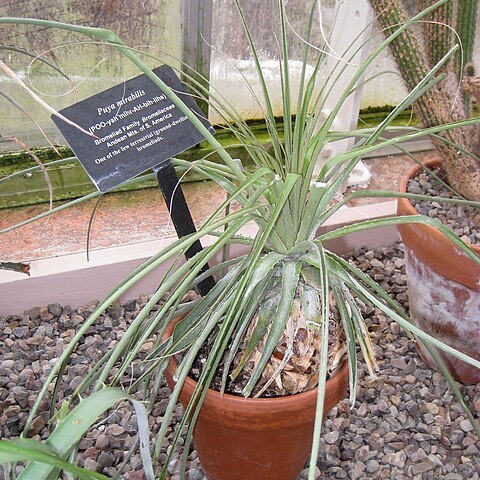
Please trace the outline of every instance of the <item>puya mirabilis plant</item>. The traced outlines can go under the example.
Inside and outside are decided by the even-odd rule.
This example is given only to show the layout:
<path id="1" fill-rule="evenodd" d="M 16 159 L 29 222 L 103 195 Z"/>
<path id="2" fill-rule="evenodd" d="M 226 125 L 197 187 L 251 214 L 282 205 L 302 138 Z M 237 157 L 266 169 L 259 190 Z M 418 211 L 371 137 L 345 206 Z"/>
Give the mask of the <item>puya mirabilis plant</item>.
<path id="1" fill-rule="evenodd" d="M 211 350 L 200 375 L 194 395 L 181 420 L 170 453 L 174 453 L 184 427 L 187 431 L 182 462 L 183 468 L 188 460 L 189 444 L 201 403 L 222 358 L 226 358 L 221 389 L 225 389 L 229 368 L 243 339 L 255 347 L 264 339 L 263 351 L 242 392 L 245 397 L 251 395 L 272 355 L 280 343 L 292 315 L 320 336 L 320 345 L 305 349 L 319 357 L 313 374 L 318 391 L 309 478 L 313 480 L 320 443 L 329 352 L 330 294 L 334 296 L 346 334 L 351 401 L 354 405 L 357 385 L 357 340 L 368 367 L 375 367 L 368 343 L 369 338 L 354 296 L 373 304 L 430 346 L 456 397 L 465 405 L 458 390 L 433 347 L 442 349 L 478 367 L 480 362 L 469 358 L 418 329 L 387 293 L 364 274 L 324 247 L 324 242 L 367 228 L 414 222 L 435 225 L 476 261 L 480 261 L 453 233 L 435 219 L 419 216 L 378 219 L 338 228 L 317 236 L 317 231 L 348 199 L 330 205 L 340 187 L 363 154 L 422 135 L 434 134 L 460 124 L 441 125 L 386 139 L 380 138 L 393 119 L 433 82 L 437 70 L 432 70 L 380 126 L 360 131 L 335 134 L 331 129 L 335 117 L 346 99 L 353 91 L 368 66 L 391 41 L 421 16 L 401 25 L 367 57 L 318 131 L 316 112 L 321 112 L 324 95 L 315 98 L 315 83 L 321 59 L 315 60 L 313 74 L 307 79 L 308 49 L 305 54 L 295 123 L 291 116 L 290 89 L 285 0 L 278 0 L 279 35 L 282 53 L 280 83 L 283 92 L 284 132 L 283 139 L 277 129 L 263 70 L 238 0 L 239 18 L 245 26 L 266 106 L 266 121 L 271 147 L 261 145 L 242 118 L 238 116 L 231 131 L 250 154 L 258 168 L 252 173 L 242 168 L 171 89 L 112 31 L 33 19 L 0 18 L 0 24 L 25 24 L 62 29 L 85 34 L 112 45 L 152 80 L 193 123 L 223 160 L 224 164 L 212 164 L 206 157 L 193 165 L 175 158 L 175 167 L 199 169 L 223 188 L 227 194 L 224 204 L 191 235 L 177 240 L 158 252 L 121 281 L 86 320 L 50 372 L 27 421 L 26 431 L 51 383 L 59 381 L 76 345 L 110 304 L 157 267 L 173 263 L 155 291 L 114 348 L 97 363 L 72 395 L 71 404 L 79 397 L 102 390 L 105 386 L 118 387 L 147 340 L 155 333 L 160 340 L 170 319 L 182 313 L 188 313 L 169 342 L 159 343 L 145 361 L 142 376 L 130 389 L 145 381 L 144 398 L 151 407 L 156 400 L 166 361 L 180 351 L 185 354 L 176 372 L 177 379 L 155 441 L 154 458 L 159 458 L 183 384 L 200 349 L 208 338 L 211 342 Z M 195 283 L 202 268 L 226 246 L 237 242 L 248 245 L 248 254 L 228 260 L 210 270 L 208 274 L 230 267 L 211 292 L 189 306 L 182 306 L 183 297 Z M 317 176 L 314 172 L 317 156 L 327 143 L 346 136 L 361 139 L 350 150 L 329 160 Z M 210 233 L 218 237 L 198 255 L 180 264 L 180 259 L 193 243 Z M 240 230 L 249 220 L 256 221 L 259 228 L 254 240 L 242 236 Z M 400 196 L 404 194 L 370 190 L 353 196 Z M 248 329 L 257 327 L 260 308 L 267 319 L 258 330 L 258 341 Z M 297 291 L 303 292 L 303 319 L 299 313 Z M 287 342 L 298 346 L 302 340 L 290 334 Z M 160 478 L 167 478 L 169 458 L 164 463 Z M 472 414 L 465 407 L 475 429 L 480 430 Z M 224 214 L 233 201 L 239 207 Z M 476 120 L 461 122 L 461 126 L 480 122 Z M 313 103 L 316 107 L 310 115 L 308 106 Z"/>
<path id="2" fill-rule="evenodd" d="M 415 110 L 424 126 L 429 127 L 467 118 L 471 115 L 471 104 L 470 95 L 480 101 L 480 78 L 475 76 L 472 61 L 478 3 L 477 0 L 464 0 L 460 2 L 448 0 L 424 17 L 420 23 L 418 30 L 411 28 L 407 29 L 390 43 L 389 47 L 396 64 L 408 90 L 412 90 L 438 61 L 445 56 L 455 43 L 461 42 L 462 49 L 445 64 L 442 71 L 444 79 L 417 100 Z M 472 200 L 480 200 L 480 162 L 478 158 L 480 151 L 480 127 L 476 126 L 464 127 L 442 133 L 443 139 L 432 138 L 433 143 L 442 160 L 446 172 L 449 185 L 465 198 Z M 408 19 L 402 0 L 369 0 L 380 24 L 387 36 L 400 25 L 404 24 Z M 420 0 L 417 8 L 422 9 L 435 3 L 433 0 Z M 416 37 L 421 32 L 423 39 Z"/>

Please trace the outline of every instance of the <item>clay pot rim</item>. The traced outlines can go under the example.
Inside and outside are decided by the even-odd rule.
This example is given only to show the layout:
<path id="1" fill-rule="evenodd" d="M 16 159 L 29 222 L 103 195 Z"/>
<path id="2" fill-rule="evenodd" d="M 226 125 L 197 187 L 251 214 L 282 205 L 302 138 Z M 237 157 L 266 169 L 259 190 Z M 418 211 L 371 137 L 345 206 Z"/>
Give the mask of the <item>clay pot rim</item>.
<path id="1" fill-rule="evenodd" d="M 291 404 L 299 404 L 299 399 L 308 400 L 312 397 L 316 399 L 318 391 L 317 386 L 307 391 L 287 396 L 255 398 L 239 396 L 225 393 L 222 396 L 219 391 L 209 388 L 205 400 L 214 400 L 216 401 L 224 399 L 228 400 L 230 404 L 245 406 L 246 402 L 252 407 L 258 406 L 263 408 L 269 405 L 275 405 L 275 408 L 283 408 Z M 346 359 L 333 376 L 326 381 L 325 390 L 331 385 L 333 389 L 335 384 L 340 383 L 344 376 L 349 374 L 348 358 Z M 163 340 L 167 340 L 172 332 L 175 324 L 181 319 L 177 318 L 172 321 L 167 328 L 164 334 Z M 185 380 L 183 388 L 193 391 L 197 382 L 189 376 Z M 167 367 L 173 377 L 178 364 L 172 356 Z M 312 398 L 313 402 L 317 401 Z"/>
<path id="2" fill-rule="evenodd" d="M 414 165 L 409 168 L 405 174 L 400 178 L 399 191 L 403 193 L 407 193 L 407 187 L 408 181 L 416 176 L 423 168 L 419 165 Z M 417 215 L 419 214 L 410 202 L 409 198 L 399 198 L 398 203 L 401 211 L 405 212 L 409 215 Z M 440 241 L 444 242 L 449 241 L 441 232 L 431 225 L 419 224 L 418 226 L 429 230 L 429 233 Z M 432 159 L 424 162 L 424 165 L 431 168 L 438 166 L 442 163 L 440 159 Z M 480 253 L 480 245 L 472 245 L 474 244 L 468 246 L 479 255 Z"/>

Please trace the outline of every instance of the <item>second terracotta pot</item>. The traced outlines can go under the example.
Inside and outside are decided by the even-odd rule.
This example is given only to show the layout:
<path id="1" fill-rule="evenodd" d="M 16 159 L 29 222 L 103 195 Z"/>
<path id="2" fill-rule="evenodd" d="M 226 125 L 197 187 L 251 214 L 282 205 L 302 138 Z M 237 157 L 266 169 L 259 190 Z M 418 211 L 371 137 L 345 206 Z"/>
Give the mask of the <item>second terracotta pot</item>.
<path id="1" fill-rule="evenodd" d="M 420 224 L 398 225 L 401 237 L 405 245 L 405 254 L 410 311 L 413 321 L 423 330 L 439 340 L 480 361 L 480 265 L 469 257 L 434 227 Z M 442 357 L 454 378 L 465 383 L 480 383 L 480 370 L 450 355 L 442 354 Z M 398 199 L 398 215 L 414 215 L 418 213 L 408 199 Z M 415 166 L 407 172 L 400 185 L 400 191 L 405 192 L 409 179 L 415 177 L 420 171 L 421 167 Z M 436 363 L 419 343 L 417 348 L 424 359 L 435 369 Z M 430 161 L 425 164 L 431 169 L 440 166 L 440 161 Z M 473 250 L 480 256 L 480 246 L 473 246 Z"/>
<path id="2" fill-rule="evenodd" d="M 310 452 L 314 425 L 317 389 L 286 397 L 251 399 L 225 394 L 222 398 L 217 391 L 209 390 L 204 401 L 194 432 L 195 446 L 202 466 L 209 480 L 295 480 L 305 464 Z M 348 384 L 348 366 L 345 362 L 339 371 L 327 384 L 324 409 L 326 413 L 345 397 Z M 188 403 L 197 382 L 188 377 L 180 394 L 180 400 L 185 407 Z M 174 386 L 173 376 L 176 366 L 175 362 L 171 359 L 166 374 L 170 389 Z M 173 324 L 165 334 L 171 335 Z"/>

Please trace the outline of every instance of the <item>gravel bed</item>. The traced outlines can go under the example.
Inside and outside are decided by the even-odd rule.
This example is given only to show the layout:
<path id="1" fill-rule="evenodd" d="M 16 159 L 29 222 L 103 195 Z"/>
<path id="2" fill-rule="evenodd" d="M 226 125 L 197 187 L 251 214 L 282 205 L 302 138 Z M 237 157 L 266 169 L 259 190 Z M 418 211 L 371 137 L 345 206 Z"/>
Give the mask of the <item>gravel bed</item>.
<path id="1" fill-rule="evenodd" d="M 366 308 L 368 322 L 380 370 L 377 378 L 370 378 L 361 362 L 359 366 L 359 384 L 357 400 L 351 411 L 346 399 L 330 412 L 325 422 L 318 461 L 318 479 L 374 479 L 455 480 L 480 478 L 479 442 L 472 432 L 472 428 L 442 377 L 427 367 L 417 354 L 414 347 L 397 325 L 373 308 Z M 18 436 L 25 424 L 26 417 L 46 376 L 72 336 L 97 303 L 93 302 L 76 310 L 55 304 L 33 309 L 18 316 L 0 317 L 0 437 L 7 438 Z M 136 440 L 136 418 L 130 405 L 122 404 L 94 426 L 80 445 L 79 464 L 112 477 Z M 147 300 L 146 295 L 125 304 L 112 306 L 78 346 L 66 371 L 63 387 L 66 395 L 72 392 L 88 371 L 89 366 L 117 342 L 138 310 Z M 361 249 L 355 252 L 356 262 L 408 309 L 402 245 L 374 250 Z M 43 403 L 29 433 L 33 438 L 44 439 L 48 434 L 46 428 L 49 404 L 48 398 Z M 169 389 L 162 385 L 159 398 L 150 420 L 151 433 L 157 432 L 167 404 Z M 140 457 L 136 452 L 128 461 L 119 479 L 140 480 L 144 478 Z M 460 388 L 478 416 L 480 410 L 480 385 Z M 194 451 L 189 454 L 189 480 L 206 480 Z M 172 480 L 178 480 L 179 454 L 167 466 Z M 168 434 L 173 437 L 176 427 L 175 423 L 183 416 L 182 407 L 178 405 Z M 125 386 L 139 375 L 140 368 L 137 362 L 125 379 Z M 160 461 L 164 463 L 169 452 L 167 444 L 162 451 Z M 149 342 L 143 348 L 145 354 L 154 345 Z M 304 470 L 298 479 L 306 479 L 308 472 Z"/>
<path id="2" fill-rule="evenodd" d="M 439 218 L 443 223 L 454 231 L 465 243 L 472 244 L 480 244 L 480 211 L 472 206 L 466 205 L 458 205 L 451 203 L 409 200 L 420 214 L 428 216 L 432 218 Z M 445 198 L 454 198 L 453 194 L 432 176 L 426 172 L 422 172 L 416 177 L 410 180 L 407 186 L 408 193 L 438 196 Z M 445 182 L 445 172 L 441 169 L 437 169 L 433 172 Z"/>

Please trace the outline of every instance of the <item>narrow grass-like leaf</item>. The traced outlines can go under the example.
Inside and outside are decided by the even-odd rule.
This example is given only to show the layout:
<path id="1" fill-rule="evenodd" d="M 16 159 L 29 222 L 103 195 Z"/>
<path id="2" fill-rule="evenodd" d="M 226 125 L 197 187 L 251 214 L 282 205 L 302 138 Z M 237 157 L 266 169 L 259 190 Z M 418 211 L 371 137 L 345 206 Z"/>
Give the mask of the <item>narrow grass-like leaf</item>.
<path id="1" fill-rule="evenodd" d="M 60 469 L 73 474 L 78 478 L 82 480 L 108 480 L 108 477 L 102 474 L 79 467 L 65 460 L 57 455 L 56 452 L 44 444 L 34 440 L 23 438 L 6 441 L 7 440 L 0 440 L 0 464 L 27 461 L 35 462 L 36 465 L 44 465 L 52 469 Z M 26 476 L 23 471 L 18 478 L 23 478 L 23 480 L 40 480 L 40 477 L 36 476 L 36 472 L 32 472 Z"/>
<path id="2" fill-rule="evenodd" d="M 119 389 L 109 388 L 104 388 L 81 401 L 63 420 L 59 421 L 56 427 L 47 439 L 46 444 L 61 457 L 65 457 L 86 432 L 93 425 L 100 415 L 120 401 L 129 399 L 129 395 Z M 18 480 L 39 480 L 46 479 L 50 473 L 53 467 L 49 465 L 37 463 L 30 463 L 20 475 Z"/>
<path id="3" fill-rule="evenodd" d="M 325 393 L 327 375 L 330 315 L 330 306 L 329 283 L 328 272 L 324 248 L 321 244 L 318 245 L 312 242 L 312 249 L 314 254 L 318 259 L 319 268 L 321 283 L 321 289 L 320 294 L 322 305 L 322 312 L 321 337 L 319 377 L 317 391 L 318 389 L 312 446 L 309 469 L 309 480 L 315 480 L 316 472 L 316 463 L 318 456 L 320 445 L 320 438 L 324 415 Z M 315 324 L 309 324 L 311 328 L 319 327 Z"/>
<path id="4" fill-rule="evenodd" d="M 406 314 L 402 307 L 387 294 L 385 290 L 380 287 L 380 285 L 354 265 L 345 260 L 339 256 L 331 252 L 327 252 L 327 260 L 329 264 L 329 271 L 338 278 L 341 282 L 345 282 L 349 278 L 348 273 L 349 273 L 358 279 L 364 285 L 365 285 L 374 292 L 382 300 L 407 321 L 412 321 Z"/>
<path id="5" fill-rule="evenodd" d="M 448 55 L 436 65 L 416 88 L 407 94 L 403 101 L 398 105 L 392 111 L 383 122 L 381 122 L 365 140 L 360 142 L 362 147 L 353 148 L 348 152 L 351 154 L 344 158 L 343 162 L 349 160 L 347 165 L 343 169 L 337 176 L 326 190 L 325 194 L 318 206 L 313 222 L 309 225 L 310 229 L 308 232 L 311 236 L 314 233 L 324 220 L 324 210 L 345 180 L 346 180 L 360 159 L 361 155 L 354 155 L 360 150 L 366 148 L 377 140 L 390 123 L 394 119 L 413 103 L 418 97 L 438 83 L 439 78 L 430 79 L 434 74 L 446 60 Z M 343 156 L 338 155 L 325 164 L 318 176 L 317 180 L 328 181 L 330 177 L 334 175 L 342 162 L 337 159 Z M 449 52 L 448 56 L 454 53 Z M 312 153 L 313 157 L 317 154 Z"/>
<path id="6" fill-rule="evenodd" d="M 423 224 L 435 227 L 440 231 L 469 257 L 480 265 L 480 257 L 474 252 L 449 228 L 442 224 L 440 220 L 420 215 L 409 215 L 400 217 L 390 217 L 357 223 L 343 227 L 338 228 L 319 236 L 321 242 L 346 235 L 353 232 L 392 225 L 397 225 L 415 223 Z"/>
<path id="7" fill-rule="evenodd" d="M 96 321 L 103 312 L 112 302 L 118 298 L 140 279 L 171 258 L 180 254 L 191 246 L 195 241 L 200 239 L 206 234 L 219 228 L 229 221 L 233 221 L 237 218 L 245 217 L 245 212 L 254 210 L 253 209 L 247 209 L 240 212 L 235 212 L 230 215 L 228 219 L 222 219 L 211 224 L 208 228 L 204 228 L 190 236 L 179 239 L 166 248 L 157 253 L 127 276 L 112 290 L 83 324 L 67 346 L 56 364 L 52 369 L 48 376 L 36 402 L 30 413 L 25 426 L 25 431 L 27 431 L 44 396 L 47 390 L 49 385 L 57 375 L 62 364 L 71 354 L 77 344 L 91 325 Z M 168 291 L 169 285 L 167 284 L 160 290 L 162 295 Z M 109 372 L 113 366 L 108 366 L 107 371 Z M 103 375 L 100 384 L 104 381 Z M 115 364 L 114 360 L 111 365 Z"/>
<path id="8" fill-rule="evenodd" d="M 364 360 L 367 366 L 370 376 L 376 376 L 378 369 L 369 332 L 360 310 L 353 297 L 347 289 L 344 290 L 344 295 L 351 312 L 352 325 L 353 325 L 356 337 L 359 341 L 360 346 Z"/>
<path id="9" fill-rule="evenodd" d="M 158 289 L 153 295 L 144 308 L 137 316 L 131 326 L 141 325 L 153 306 L 161 299 L 166 292 L 167 286 L 171 287 L 176 284 L 175 290 L 171 291 L 169 296 L 156 315 L 156 318 L 159 322 L 164 313 L 181 298 L 187 291 L 193 280 L 199 273 L 205 264 L 207 263 L 228 243 L 229 237 L 239 230 L 249 219 L 244 217 L 233 222 L 227 231 L 211 246 L 207 247 L 190 259 L 186 261 L 184 265 L 180 266 L 175 273 L 171 275 L 169 279 L 162 283 L 164 289 Z M 134 359 L 145 342 L 157 329 L 154 323 L 144 331 L 142 335 L 134 345 L 130 345 L 130 340 L 133 336 L 134 328 L 129 328 L 117 345 L 118 350 L 105 367 L 103 372 L 98 381 L 98 385 L 106 380 L 115 363 L 120 357 L 122 353 L 122 346 L 125 351 L 126 356 L 121 364 L 115 377 L 114 381 L 118 382 L 123 374 Z"/>
<path id="10" fill-rule="evenodd" d="M 255 349 L 265 336 L 267 332 L 272 326 L 278 317 L 277 312 L 277 308 L 280 302 L 281 294 L 279 286 L 277 292 L 271 284 L 270 293 L 263 301 L 258 310 L 255 327 L 253 328 L 244 352 L 238 364 L 231 375 L 233 382 L 241 372 Z"/>
<path id="11" fill-rule="evenodd" d="M 345 281 L 355 293 L 366 299 L 370 303 L 381 310 L 387 315 L 397 322 L 401 327 L 409 331 L 424 341 L 428 342 L 437 348 L 462 360 L 480 369 L 480 361 L 477 360 L 449 346 L 423 331 L 411 323 L 407 321 L 393 309 L 383 303 L 367 289 L 353 278 L 351 278 Z"/>
<path id="12" fill-rule="evenodd" d="M 203 329 L 204 323 L 206 322 L 205 315 L 210 308 L 218 299 L 229 283 L 239 276 L 238 275 L 241 270 L 241 265 L 227 272 L 224 277 L 220 279 L 208 294 L 204 298 L 202 302 L 198 304 L 192 311 L 176 324 L 171 339 L 171 345 L 169 349 L 165 351 L 165 355 L 170 355 L 174 352 L 180 351 L 190 344 L 198 337 L 199 331 Z"/>
<path id="13" fill-rule="evenodd" d="M 278 0 L 281 38 L 281 56 L 280 65 L 282 74 L 281 77 L 281 89 L 283 105 L 284 136 L 285 138 L 284 146 L 285 152 L 286 171 L 296 171 L 292 169 L 292 153 L 293 132 L 292 121 L 291 100 L 288 47 L 286 27 L 286 17 L 284 1 L 282 0 Z"/>
<path id="14" fill-rule="evenodd" d="M 404 198 L 434 202 L 440 202 L 450 204 L 474 206 L 480 208 L 480 202 L 462 199 L 460 198 L 452 198 L 408 193 L 382 190 L 372 190 L 366 189 L 364 190 L 357 190 L 345 196 L 345 197 L 330 208 L 318 219 L 319 224 L 322 224 L 343 206 L 345 205 L 353 199 L 360 198 Z"/>
<path id="15" fill-rule="evenodd" d="M 326 137 L 345 100 L 346 100 L 368 67 L 391 42 L 436 7 L 446 2 L 448 0 L 440 0 L 422 11 L 408 21 L 398 27 L 393 33 L 371 52 L 355 73 L 329 115 L 319 130 L 315 135 L 315 139 L 311 142 L 309 151 L 307 154 L 308 158 L 316 159 L 324 145 Z M 311 178 L 314 168 L 314 160 L 307 163 L 308 168 L 304 173 L 307 178 Z M 302 191 L 301 199 L 300 203 L 304 203 L 308 196 L 308 187 L 306 184 Z M 335 191 L 338 191 L 340 183 L 335 181 Z M 352 158 L 359 157 L 355 153 L 348 157 Z M 321 175 L 318 181 L 322 181 Z M 332 185 L 332 194 L 333 192 L 333 183 Z"/>
<path id="16" fill-rule="evenodd" d="M 352 323 L 351 313 L 348 308 L 343 295 L 343 288 L 335 281 L 332 286 L 333 291 L 344 329 L 346 338 L 349 370 L 349 393 L 350 405 L 354 406 L 356 398 L 357 382 L 357 355 L 355 337 L 356 339 L 355 330 Z"/>
<path id="17" fill-rule="evenodd" d="M 269 319 L 272 321 L 262 354 L 257 366 L 243 390 L 243 395 L 247 396 L 251 394 L 267 363 L 283 333 L 287 322 L 291 312 L 291 306 L 297 289 L 301 268 L 301 263 L 293 261 L 286 261 L 281 270 L 281 289 L 276 311 L 274 318 Z"/>
<path id="18" fill-rule="evenodd" d="M 457 400 L 461 405 L 475 432 L 478 438 L 480 438 L 480 425 L 465 401 L 460 391 L 456 382 L 452 376 L 445 363 L 435 347 L 428 342 L 422 342 L 422 344 L 427 350 L 434 360 L 441 373 L 445 378 Z"/>
<path id="19" fill-rule="evenodd" d="M 265 299 L 270 287 L 273 274 L 273 271 L 268 273 L 266 277 L 261 280 L 256 286 L 249 297 L 241 316 L 238 321 L 238 326 L 235 333 L 232 337 L 232 344 L 224 362 L 224 371 L 222 375 L 222 381 L 221 392 L 223 395 L 231 365 L 237 353 L 241 343 L 245 337 L 245 333 L 253 317 L 259 306 Z"/>
<path id="20" fill-rule="evenodd" d="M 282 149 L 282 142 L 278 134 L 274 121 L 275 117 L 270 97 L 269 91 L 267 87 L 257 50 L 254 43 L 242 9 L 239 1 L 235 0 L 235 4 L 247 38 L 251 51 L 260 83 L 267 110 L 267 114 L 265 118 L 266 124 L 270 134 L 272 145 L 275 151 L 275 156 L 278 162 L 279 159 L 283 158 Z M 278 163 L 277 171 L 279 174 L 282 170 L 281 167 Z"/>
<path id="21" fill-rule="evenodd" d="M 425 128 L 414 132 L 408 133 L 384 140 L 373 145 L 369 145 L 356 148 L 342 154 L 340 154 L 327 162 L 329 167 L 325 167 L 325 170 L 329 170 L 338 164 L 341 164 L 354 157 L 360 157 L 386 147 L 392 146 L 420 138 L 461 127 L 466 127 L 472 125 L 478 125 L 480 122 L 480 117 L 447 123 L 437 126 Z"/>

